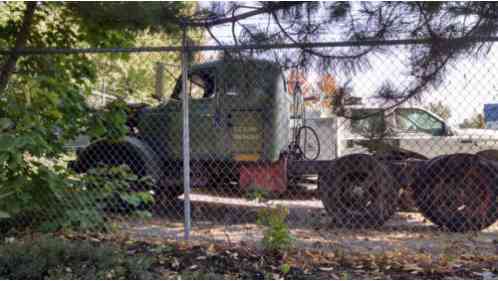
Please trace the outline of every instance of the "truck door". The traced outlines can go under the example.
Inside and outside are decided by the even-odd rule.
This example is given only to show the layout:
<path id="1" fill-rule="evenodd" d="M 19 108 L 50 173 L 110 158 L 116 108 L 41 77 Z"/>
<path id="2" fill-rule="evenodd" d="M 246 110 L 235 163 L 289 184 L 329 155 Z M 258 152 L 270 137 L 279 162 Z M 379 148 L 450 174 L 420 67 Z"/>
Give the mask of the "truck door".
<path id="1" fill-rule="evenodd" d="M 446 125 L 444 121 L 424 110 L 417 108 L 397 108 L 395 111 L 395 127 L 396 135 L 400 142 L 400 148 L 416 152 L 430 158 L 440 155 L 458 152 L 467 152 L 463 146 L 466 143 L 459 143 L 457 139 L 446 134 Z"/>
<path id="2" fill-rule="evenodd" d="M 217 88 L 216 73 L 211 69 L 195 72 L 190 75 L 188 83 L 188 90 L 191 100 L 190 106 L 191 114 L 190 124 L 191 150 L 192 158 L 217 160 L 224 157 L 223 145 L 223 129 L 219 106 L 219 92 Z"/>
<path id="3" fill-rule="evenodd" d="M 226 122 L 226 135 L 225 149 L 230 154 L 230 158 L 237 161 L 254 161 L 259 160 L 263 151 L 264 125 L 270 120 L 265 120 L 264 115 L 264 110 L 259 100 L 262 95 L 258 95 L 257 91 L 248 91 L 239 85 L 228 82 L 224 84 L 224 87 L 221 104 L 222 111 Z"/>

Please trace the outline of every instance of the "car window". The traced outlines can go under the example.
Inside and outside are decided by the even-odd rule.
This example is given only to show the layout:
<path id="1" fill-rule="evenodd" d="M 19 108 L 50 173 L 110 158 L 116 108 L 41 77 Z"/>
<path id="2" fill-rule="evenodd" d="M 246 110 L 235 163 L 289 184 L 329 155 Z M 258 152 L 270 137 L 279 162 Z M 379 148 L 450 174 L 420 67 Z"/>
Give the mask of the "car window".
<path id="1" fill-rule="evenodd" d="M 383 113 L 376 110 L 370 110 L 367 109 L 363 110 L 352 110 L 351 126 L 351 130 L 353 133 L 368 134 L 380 134 L 384 132 L 385 128 L 385 121 L 383 117 Z"/>
<path id="2" fill-rule="evenodd" d="M 406 131 L 424 132 L 433 135 L 442 135 L 444 131 L 444 123 L 432 115 L 425 111 L 418 109 L 402 109 L 400 108 L 396 110 L 396 125 L 399 130 Z"/>

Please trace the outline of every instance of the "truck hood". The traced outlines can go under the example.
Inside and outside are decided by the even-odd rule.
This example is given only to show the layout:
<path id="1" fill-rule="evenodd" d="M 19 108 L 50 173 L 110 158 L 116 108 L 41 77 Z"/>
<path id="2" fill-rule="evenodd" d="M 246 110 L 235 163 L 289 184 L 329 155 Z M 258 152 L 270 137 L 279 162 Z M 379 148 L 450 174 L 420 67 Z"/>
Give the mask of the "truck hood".
<path id="1" fill-rule="evenodd" d="M 451 130 L 454 135 L 457 136 L 475 137 L 482 138 L 489 138 L 498 139 L 498 130 L 484 129 L 456 129 L 452 128 Z"/>

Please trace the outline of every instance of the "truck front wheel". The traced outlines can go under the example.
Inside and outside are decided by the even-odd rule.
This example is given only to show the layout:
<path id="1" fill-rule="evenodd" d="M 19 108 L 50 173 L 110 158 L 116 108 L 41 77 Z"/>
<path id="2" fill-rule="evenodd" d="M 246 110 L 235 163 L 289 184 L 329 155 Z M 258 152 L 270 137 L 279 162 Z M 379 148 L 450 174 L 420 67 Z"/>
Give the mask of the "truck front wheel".
<path id="1" fill-rule="evenodd" d="M 397 208 L 398 198 L 398 192 L 395 181 L 393 177 L 382 164 L 371 156 L 364 154 L 350 154 L 330 163 L 329 168 L 322 172 L 319 176 L 319 193 L 324 206 L 327 211 L 336 225 L 343 227 L 356 228 L 377 227 L 383 225 L 395 212 Z"/>
<path id="2" fill-rule="evenodd" d="M 84 149 L 78 153 L 77 159 L 69 167 L 78 173 L 84 173 L 91 169 L 101 167 L 112 167 L 124 165 L 128 166 L 133 174 L 139 178 L 150 177 L 152 181 L 152 185 L 143 186 L 142 184 L 131 184 L 130 188 L 132 192 L 152 190 L 153 188 L 156 205 L 164 205 L 165 201 L 169 201 L 176 197 L 182 193 L 182 189 L 163 188 L 161 184 L 163 174 L 157 161 L 144 143 L 137 139 L 128 137 L 123 140 L 115 142 L 104 140 L 94 143 Z M 127 209 L 131 206 L 125 206 Z"/>

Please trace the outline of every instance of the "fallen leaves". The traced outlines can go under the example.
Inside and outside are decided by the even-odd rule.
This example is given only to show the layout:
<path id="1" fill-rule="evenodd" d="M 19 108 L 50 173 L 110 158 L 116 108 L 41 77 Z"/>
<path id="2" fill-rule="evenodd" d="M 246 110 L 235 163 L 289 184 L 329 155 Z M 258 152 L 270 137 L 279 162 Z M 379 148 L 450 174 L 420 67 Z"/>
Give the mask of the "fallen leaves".
<path id="1" fill-rule="evenodd" d="M 408 271 L 413 274 L 417 274 L 423 272 L 424 270 L 424 269 L 415 264 L 405 264 L 404 266 L 403 264 L 403 269 L 407 271 Z"/>
<path id="2" fill-rule="evenodd" d="M 283 279 L 395 279 L 421 279 L 430 278 L 435 279 L 454 278 L 495 278 L 498 274 L 498 257 L 471 254 L 459 255 L 436 255 L 423 252 L 418 253 L 398 251 L 372 252 L 365 252 L 359 253 L 347 252 L 338 248 L 333 251 L 321 251 L 306 249 L 296 249 L 278 254 L 268 254 L 257 248 L 246 245 L 232 245 L 177 242 L 158 239 L 143 240 L 133 239 L 127 236 L 118 236 L 94 235 L 86 237 L 79 234 L 71 234 L 64 237 L 69 240 L 79 240 L 84 239 L 97 243 L 106 242 L 120 244 L 128 255 L 144 254 L 153 258 L 153 267 L 157 275 L 167 279 L 202 278 L 207 279 L 207 273 L 234 279 L 256 279 L 260 278 Z"/>

